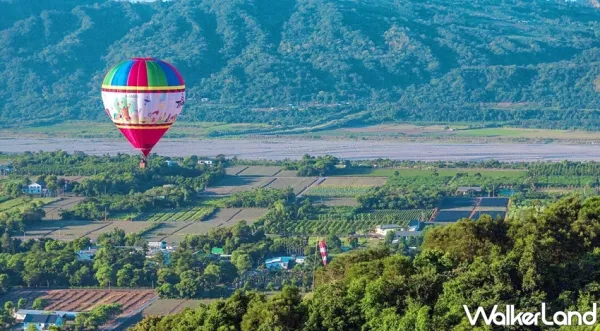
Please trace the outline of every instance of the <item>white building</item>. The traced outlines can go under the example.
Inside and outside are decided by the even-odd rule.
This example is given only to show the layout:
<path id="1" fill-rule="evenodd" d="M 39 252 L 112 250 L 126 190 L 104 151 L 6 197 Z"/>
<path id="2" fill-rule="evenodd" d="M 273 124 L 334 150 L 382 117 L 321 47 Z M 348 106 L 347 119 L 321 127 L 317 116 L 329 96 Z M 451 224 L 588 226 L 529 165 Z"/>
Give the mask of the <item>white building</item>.
<path id="1" fill-rule="evenodd" d="M 394 224 L 387 224 L 383 225 L 378 225 L 375 230 L 375 234 L 382 236 L 386 236 L 388 232 L 393 231 L 391 232 L 395 232 L 401 229 L 402 228 L 398 225 Z"/>
<path id="2" fill-rule="evenodd" d="M 159 241 L 161 242 L 148 242 L 148 247 L 151 249 L 163 249 L 161 250 L 167 249 L 167 243 L 163 241 Z"/>
<path id="3" fill-rule="evenodd" d="M 33 184 L 28 185 L 26 189 L 25 188 L 25 193 L 30 194 L 41 194 L 42 192 L 42 187 L 40 184 L 36 183 L 31 183 Z"/>
<path id="4" fill-rule="evenodd" d="M 200 160 L 199 159 L 198 164 L 203 164 L 211 166 L 213 163 L 213 161 L 211 160 Z"/>
<path id="5" fill-rule="evenodd" d="M 78 257 L 76 258 L 80 261 L 93 261 L 94 258 L 98 250 L 98 248 L 94 247 L 89 247 L 89 248 L 85 250 L 81 250 L 77 252 Z"/>

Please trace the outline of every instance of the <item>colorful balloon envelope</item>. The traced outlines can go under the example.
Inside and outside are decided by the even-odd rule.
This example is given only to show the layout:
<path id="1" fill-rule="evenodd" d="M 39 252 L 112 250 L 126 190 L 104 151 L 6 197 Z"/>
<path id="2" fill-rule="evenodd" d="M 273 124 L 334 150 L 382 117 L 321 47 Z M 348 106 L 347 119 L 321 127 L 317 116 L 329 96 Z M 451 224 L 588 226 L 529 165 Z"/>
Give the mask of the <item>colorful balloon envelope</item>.
<path id="1" fill-rule="evenodd" d="M 185 103 L 185 85 L 182 77 L 175 67 L 164 61 L 153 58 L 134 58 L 122 62 L 113 67 L 105 76 L 102 86 L 102 97 L 106 113 L 129 142 L 144 155 L 143 161 L 162 137 L 179 116 Z"/>

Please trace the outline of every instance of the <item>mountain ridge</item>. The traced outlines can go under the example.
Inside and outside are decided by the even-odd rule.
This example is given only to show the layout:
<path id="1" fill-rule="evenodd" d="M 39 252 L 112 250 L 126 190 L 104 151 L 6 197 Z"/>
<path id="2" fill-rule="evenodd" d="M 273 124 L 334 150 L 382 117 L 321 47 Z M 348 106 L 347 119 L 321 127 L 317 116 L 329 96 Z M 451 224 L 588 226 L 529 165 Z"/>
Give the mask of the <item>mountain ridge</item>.
<path id="1" fill-rule="evenodd" d="M 347 1 L 309 0 L 255 1 L 217 0 L 140 3 L 108 1 L 68 0 L 57 3 L 41 3 L 31 0 L 0 2 L 0 10 L 8 17 L 0 23 L 0 71 L 4 79 L 0 81 L 0 122 L 2 126 L 52 123 L 76 119 L 105 120 L 99 94 L 100 82 L 106 70 L 122 59 L 137 56 L 154 56 L 172 62 L 185 76 L 189 99 L 182 120 L 194 121 L 261 122 L 285 126 L 314 125 L 353 113 L 367 111 L 366 124 L 396 121 L 509 123 L 526 126 L 596 129 L 599 117 L 597 108 L 600 70 L 600 12 L 593 8 L 573 3 L 537 1 L 430 1 L 424 4 L 418 1 Z"/>

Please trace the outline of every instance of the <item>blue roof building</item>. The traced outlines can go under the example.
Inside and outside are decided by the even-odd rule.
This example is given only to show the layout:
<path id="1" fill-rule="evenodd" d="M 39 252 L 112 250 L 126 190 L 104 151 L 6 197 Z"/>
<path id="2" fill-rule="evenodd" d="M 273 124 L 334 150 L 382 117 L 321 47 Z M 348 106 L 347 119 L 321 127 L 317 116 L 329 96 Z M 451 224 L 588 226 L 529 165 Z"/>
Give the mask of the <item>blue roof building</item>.
<path id="1" fill-rule="evenodd" d="M 31 313 L 26 315 L 23 321 L 23 329 L 26 330 L 32 325 L 38 330 L 47 330 L 51 326 L 56 326 L 61 327 L 63 324 L 63 317 L 55 313 L 49 314 Z"/>
<path id="2" fill-rule="evenodd" d="M 291 268 L 295 262 L 295 260 L 293 257 L 285 256 L 283 257 L 279 257 L 266 260 L 265 263 L 266 268 L 270 270 L 287 270 Z"/>

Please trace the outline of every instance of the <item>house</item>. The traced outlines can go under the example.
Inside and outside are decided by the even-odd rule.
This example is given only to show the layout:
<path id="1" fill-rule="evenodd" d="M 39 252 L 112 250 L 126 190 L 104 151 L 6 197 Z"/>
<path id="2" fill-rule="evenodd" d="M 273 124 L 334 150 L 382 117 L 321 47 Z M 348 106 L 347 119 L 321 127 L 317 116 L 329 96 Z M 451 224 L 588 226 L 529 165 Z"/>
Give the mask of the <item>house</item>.
<path id="1" fill-rule="evenodd" d="M 458 187 L 458 188 L 456 192 L 458 193 L 456 194 L 469 195 L 473 193 L 480 193 L 482 192 L 482 188 L 480 187 Z"/>
<path id="2" fill-rule="evenodd" d="M 177 165 L 177 162 L 172 160 L 167 160 L 166 163 L 168 167 L 172 167 Z"/>
<path id="3" fill-rule="evenodd" d="M 407 231 L 414 232 L 422 231 L 425 227 L 427 225 L 423 222 L 419 220 L 410 220 L 407 225 Z"/>
<path id="4" fill-rule="evenodd" d="M 145 257 L 148 259 L 155 257 L 156 255 L 160 253 L 163 257 L 163 261 L 164 265 L 168 265 L 167 266 L 171 264 L 171 256 L 172 250 L 153 248 L 151 249 L 150 249 Z"/>
<path id="5" fill-rule="evenodd" d="M 80 261 L 93 261 L 94 258 L 98 250 L 98 247 L 88 247 L 88 249 L 83 250 L 79 250 L 77 253 L 78 257 L 76 258 Z"/>
<path id="6" fill-rule="evenodd" d="M 51 326 L 55 326 L 62 327 L 63 323 L 63 317 L 58 314 L 54 313 L 30 313 L 25 316 L 23 323 L 23 329 L 27 330 L 33 325 L 38 330 L 47 330 Z"/>
<path id="7" fill-rule="evenodd" d="M 268 270 L 287 270 L 293 267 L 295 260 L 293 257 L 287 256 L 282 256 L 284 257 L 280 257 L 269 259 L 265 261 L 265 265 Z"/>
<path id="8" fill-rule="evenodd" d="M 155 249 L 166 250 L 167 248 L 167 242 L 161 241 L 159 242 L 148 242 L 148 247 L 151 249 Z"/>
<path id="9" fill-rule="evenodd" d="M 211 160 L 200 160 L 199 159 L 198 164 L 203 164 L 211 166 L 213 165 L 213 161 Z"/>
<path id="10" fill-rule="evenodd" d="M 215 255 L 219 256 L 224 254 L 224 252 L 223 248 L 215 247 L 214 246 L 211 250 L 211 254 L 214 255 Z"/>
<path id="11" fill-rule="evenodd" d="M 400 230 L 401 227 L 399 225 L 393 224 L 387 224 L 383 225 L 378 225 L 375 230 L 375 234 L 378 235 L 382 236 L 386 236 L 388 232 Z"/>
<path id="12" fill-rule="evenodd" d="M 0 164 L 0 176 L 7 176 L 10 172 L 12 170 L 12 166 L 8 164 Z"/>
<path id="13" fill-rule="evenodd" d="M 41 194 L 42 192 L 42 187 L 40 184 L 36 183 L 31 183 L 33 184 L 28 185 L 26 189 L 25 188 L 25 193 L 30 194 Z"/>
<path id="14" fill-rule="evenodd" d="M 304 256 L 296 256 L 295 259 L 295 263 L 298 264 L 304 264 L 306 261 L 306 257 Z"/>
<path id="15" fill-rule="evenodd" d="M 54 314 L 62 317 L 63 321 L 70 320 L 74 319 L 79 312 L 65 311 L 52 311 L 36 310 L 20 309 L 13 313 L 13 318 L 19 323 L 23 323 L 24 319 L 28 314 L 32 314 L 45 315 Z"/>

